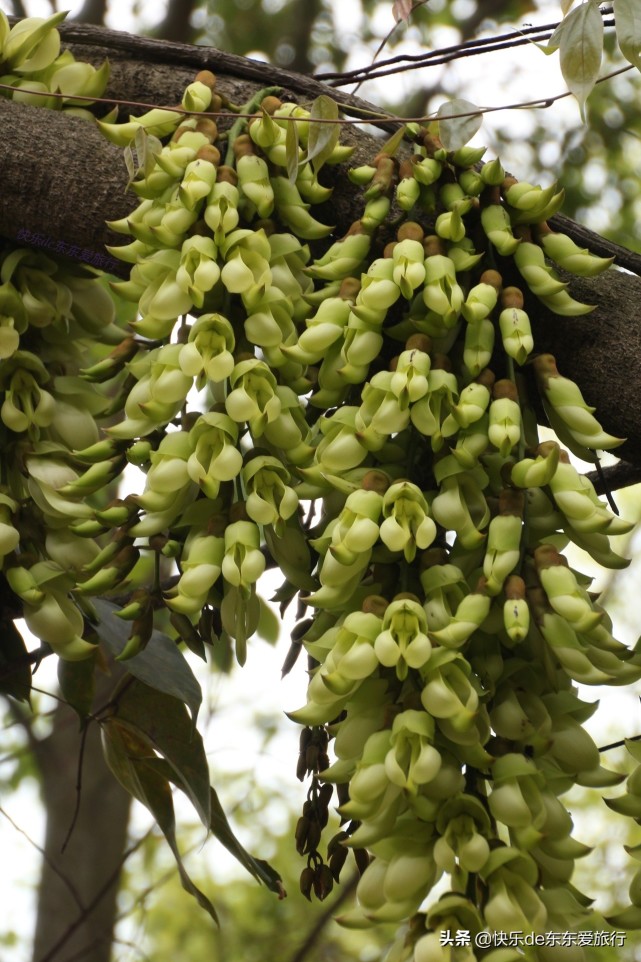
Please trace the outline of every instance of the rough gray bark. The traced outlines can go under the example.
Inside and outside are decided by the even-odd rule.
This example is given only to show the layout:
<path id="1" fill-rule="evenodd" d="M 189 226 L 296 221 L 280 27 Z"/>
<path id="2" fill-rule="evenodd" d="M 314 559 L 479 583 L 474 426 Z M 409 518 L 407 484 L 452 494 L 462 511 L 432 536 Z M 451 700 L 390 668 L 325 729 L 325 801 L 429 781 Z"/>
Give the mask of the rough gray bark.
<path id="1" fill-rule="evenodd" d="M 61 701 L 55 709 L 52 733 L 34 747 L 41 775 L 42 796 L 47 818 L 45 853 L 38 895 L 38 909 L 32 961 L 40 962 L 107 962 L 111 959 L 116 903 L 122 860 L 125 848 L 131 799 L 109 771 L 103 758 L 98 725 L 94 723 L 88 729 L 84 752 L 79 812 L 65 851 L 61 851 L 70 828 L 77 800 L 76 789 L 80 740 L 78 716 Z M 114 679 L 101 674 L 97 684 L 97 704 L 104 704 L 114 686 Z"/>
<path id="2" fill-rule="evenodd" d="M 105 143 L 99 132 L 84 121 L 55 112 L 0 101 L 0 164 L 4 188 L 0 195 L 0 235 L 55 249 L 59 241 L 72 245 L 79 260 L 85 250 L 105 259 L 104 243 L 122 244 L 123 238 L 107 230 L 104 221 L 125 216 L 138 202 L 126 189 L 127 176 L 121 150 Z M 618 453 L 628 461 L 641 465 L 641 413 L 637 404 L 641 382 L 641 333 L 637 320 L 641 279 L 612 270 L 592 282 L 572 280 L 571 291 L 575 296 L 597 305 L 595 312 L 577 319 L 559 318 L 532 304 L 538 350 L 555 353 L 561 372 L 577 380 L 609 431 L 629 439 Z M 361 109 L 375 109 L 372 105 L 327 87 L 312 79 L 273 66 L 226 54 L 213 48 L 163 42 L 83 25 L 65 24 L 60 29 L 64 41 L 71 46 L 76 57 L 99 64 L 108 55 L 113 71 L 107 96 L 147 104 L 175 104 L 196 71 L 206 67 L 216 72 L 220 89 L 233 103 L 245 103 L 258 89 L 270 84 L 282 85 L 285 96 L 306 102 L 323 92 L 331 94 L 351 116 Z M 601 255 L 614 255 L 618 265 L 641 275 L 641 256 L 608 241 L 558 214 L 550 224 Z M 353 189 L 339 171 L 328 217 L 340 233 L 359 213 L 353 203 Z M 358 145 L 357 163 L 377 150 L 375 139 L 357 127 L 348 130 L 345 137 Z M 129 267 L 107 257 L 101 266 L 123 276 Z M 383 121 L 376 125 L 390 132 L 395 124 Z M 220 118 L 221 129 L 231 121 Z"/>

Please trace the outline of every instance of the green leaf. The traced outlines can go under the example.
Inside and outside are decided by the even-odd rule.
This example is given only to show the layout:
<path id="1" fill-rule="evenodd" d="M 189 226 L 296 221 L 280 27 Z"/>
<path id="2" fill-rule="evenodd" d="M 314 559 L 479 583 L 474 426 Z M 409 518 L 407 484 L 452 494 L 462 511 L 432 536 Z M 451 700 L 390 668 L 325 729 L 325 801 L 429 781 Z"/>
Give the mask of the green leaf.
<path id="1" fill-rule="evenodd" d="M 406 133 L 406 126 L 401 126 L 395 132 L 384 144 L 380 152 L 393 157 L 396 153 L 404 138 Z"/>
<path id="2" fill-rule="evenodd" d="M 340 125 L 336 123 L 330 123 L 326 121 L 336 121 L 340 118 L 337 103 L 327 95 L 322 94 L 314 100 L 311 107 L 310 114 L 311 121 L 309 127 L 307 150 L 307 160 L 311 162 L 314 169 L 317 173 L 332 152 L 338 142 L 340 133 Z"/>
<path id="3" fill-rule="evenodd" d="M 194 728 L 184 704 L 175 698 L 149 687 L 137 679 L 126 679 L 114 698 L 116 702 L 114 714 L 121 726 L 125 727 L 149 745 L 151 755 L 157 752 L 168 762 L 204 824 L 208 828 L 211 820 L 208 764 L 201 736 Z"/>
<path id="4" fill-rule="evenodd" d="M 103 749 L 107 764 L 122 786 L 151 812 L 164 835 L 174 855 L 183 888 L 196 899 L 199 905 L 217 922 L 217 914 L 211 902 L 193 883 L 185 868 L 178 848 L 175 831 L 175 817 L 172 796 L 169 781 L 153 762 L 159 760 L 150 752 L 144 739 L 139 738 L 127 728 L 122 727 L 114 717 L 102 725 Z"/>
<path id="5" fill-rule="evenodd" d="M 12 620 L 8 618 L 1 618 L 0 623 L 0 692 L 21 701 L 29 701 L 31 689 L 31 666 L 28 659 L 28 652 L 23 638 Z"/>
<path id="6" fill-rule="evenodd" d="M 211 819 L 210 828 L 212 833 L 251 875 L 281 897 L 285 894 L 279 874 L 264 860 L 255 858 L 246 851 L 235 835 L 228 821 L 215 789 L 211 786 Z M 175 775 L 167 764 L 161 759 L 155 758 L 147 761 L 148 765 L 180 788 L 182 787 L 176 780 Z"/>
<path id="7" fill-rule="evenodd" d="M 126 666 L 129 673 L 152 688 L 171 696 L 186 704 L 192 716 L 194 727 L 202 700 L 201 688 L 185 658 L 173 640 L 161 632 L 154 631 L 146 648 L 141 653 L 127 660 Z M 127 642 L 130 629 L 128 624 L 115 617 L 114 612 L 119 609 L 114 603 L 95 598 L 92 602 L 100 618 L 96 630 L 114 656 L 120 654 Z"/>
<path id="8" fill-rule="evenodd" d="M 260 605 L 253 584 L 249 597 L 244 597 L 242 593 L 238 588 L 231 586 L 227 588 L 220 610 L 221 618 L 224 629 L 230 637 L 235 638 L 236 655 L 239 665 L 245 665 L 247 649 L 246 641 L 257 629 L 260 617 Z"/>
<path id="9" fill-rule="evenodd" d="M 299 527 L 295 519 L 288 522 L 281 537 L 277 536 L 271 526 L 265 526 L 264 534 L 267 547 L 272 557 L 286 578 L 298 588 L 307 591 L 315 591 L 316 585 L 310 573 L 312 564 L 309 548 L 305 537 Z"/>
<path id="10" fill-rule="evenodd" d="M 641 10 L 638 0 L 614 0 L 615 20 L 617 41 L 622 54 L 632 65 L 641 71 Z"/>
<path id="11" fill-rule="evenodd" d="M 440 106 L 437 114 L 439 126 L 439 136 L 446 150 L 456 150 L 466 145 L 474 136 L 482 126 L 483 119 L 476 105 L 463 99 L 455 99 Z M 453 116 L 458 114 L 468 114 L 468 116 Z"/>
<path id="12" fill-rule="evenodd" d="M 76 712 L 82 721 L 86 720 L 91 710 L 95 689 L 95 656 L 78 661 L 67 661 L 62 658 L 58 659 L 57 672 L 61 692 L 65 700 Z"/>
<path id="13" fill-rule="evenodd" d="M 582 119 L 585 119 L 585 103 L 597 80 L 602 58 L 604 28 L 597 0 L 589 0 L 570 12 L 555 31 L 549 42 L 549 46 L 559 47 L 561 71 L 570 91 L 578 101 Z"/>
<path id="14" fill-rule="evenodd" d="M 260 607 L 260 615 L 257 630 L 259 636 L 270 644 L 275 645 L 278 640 L 280 635 L 281 623 L 272 609 L 260 596 L 258 599 Z"/>

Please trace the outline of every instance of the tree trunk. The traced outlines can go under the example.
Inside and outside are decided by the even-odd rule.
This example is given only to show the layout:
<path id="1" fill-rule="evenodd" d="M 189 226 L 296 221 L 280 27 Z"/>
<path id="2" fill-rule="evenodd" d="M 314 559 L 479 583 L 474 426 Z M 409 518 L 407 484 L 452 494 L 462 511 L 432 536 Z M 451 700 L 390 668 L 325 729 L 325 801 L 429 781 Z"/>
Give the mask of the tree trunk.
<path id="1" fill-rule="evenodd" d="M 66 847 L 62 849 L 72 824 L 77 803 L 78 764 L 81 745 L 78 716 L 61 701 L 55 711 L 52 733 L 38 745 L 36 752 L 41 775 L 43 802 L 47 815 L 45 853 L 38 895 L 37 918 L 32 960 L 39 962 L 110 962 L 116 912 L 116 901 L 126 839 L 131 799 L 109 771 L 103 758 L 98 724 L 90 723 L 87 733 L 83 756 L 78 814 Z M 104 704 L 113 688 L 114 679 L 99 672 L 97 680 L 97 704 Z"/>

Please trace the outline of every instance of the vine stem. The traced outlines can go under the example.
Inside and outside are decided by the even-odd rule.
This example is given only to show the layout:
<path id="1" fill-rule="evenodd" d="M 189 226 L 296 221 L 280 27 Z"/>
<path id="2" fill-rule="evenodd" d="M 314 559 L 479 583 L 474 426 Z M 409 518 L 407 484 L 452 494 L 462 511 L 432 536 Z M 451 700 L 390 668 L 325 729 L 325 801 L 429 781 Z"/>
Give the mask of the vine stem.
<path id="1" fill-rule="evenodd" d="M 573 96 L 569 90 L 558 94 L 532 100 L 514 102 L 498 106 L 478 107 L 472 110 L 439 115 L 435 112 L 417 117 L 403 117 L 383 111 L 374 111 L 352 105 L 340 104 L 341 109 L 360 116 L 347 118 L 314 118 L 313 123 L 320 124 L 357 125 L 375 123 L 395 123 L 399 124 L 416 123 L 422 124 L 436 120 L 452 120 L 510 110 L 533 109 L 546 109 L 558 101 Z M 180 107 L 132 101 L 74 95 L 74 100 L 81 100 L 91 104 L 96 103 L 150 109 L 165 109 L 187 116 L 207 117 L 212 119 L 232 118 L 236 121 L 252 119 L 256 113 L 242 113 L 227 111 L 190 111 Z M 617 76 L 634 69 L 633 65 L 626 65 L 597 79 L 595 85 L 605 82 Z M 0 83 L 0 90 L 33 92 L 27 89 Z M 304 118 L 283 117 L 278 119 L 290 122 L 313 122 Z M 53 92 L 46 96 L 65 98 L 64 94 Z"/>

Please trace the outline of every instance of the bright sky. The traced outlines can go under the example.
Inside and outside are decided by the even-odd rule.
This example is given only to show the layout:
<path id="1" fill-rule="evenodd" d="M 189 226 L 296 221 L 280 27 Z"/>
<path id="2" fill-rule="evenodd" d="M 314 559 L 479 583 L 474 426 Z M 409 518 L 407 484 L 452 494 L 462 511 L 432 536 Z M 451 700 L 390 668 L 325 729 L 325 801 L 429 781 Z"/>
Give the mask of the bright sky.
<path id="1" fill-rule="evenodd" d="M 269 758 L 263 753 L 261 733 L 246 727 L 247 705 L 267 719 L 281 718 L 283 711 L 301 706 L 305 699 L 304 658 L 291 676 L 281 682 L 280 668 L 289 644 L 285 630 L 276 652 L 260 640 L 251 643 L 248 664 L 243 672 L 236 671 L 232 685 L 224 677 L 218 684 L 209 677 L 206 682 L 214 712 L 208 735 L 208 745 L 214 746 L 211 764 L 218 770 L 254 769 L 258 781 L 273 779 L 289 784 L 292 797 L 303 798 L 302 789 L 294 774 L 298 728 L 286 722 L 271 746 Z M 394 81 L 403 92 L 415 81 L 439 83 L 482 106 L 495 106 L 513 100 L 558 94 L 565 89 L 556 57 L 546 58 L 534 46 L 525 46 L 514 56 L 470 58 L 412 79 L 409 73 Z M 6 874 L 0 875 L 3 930 L 10 921 L 20 936 L 17 946 L 0 948 L 2 962 L 29 962 L 28 942 L 33 924 L 34 888 L 38 878 L 39 858 L 33 846 L 0 815 L 0 843 L 4 864 L 16 866 L 12 885 L 6 886 Z M 592 732 L 603 731 L 604 718 L 610 740 L 641 732 L 641 716 L 638 693 L 604 691 L 604 706 L 612 706 L 587 725 Z M 43 820 L 33 784 L 28 782 L 19 791 L 8 795 L 0 803 L 20 827 L 38 844 L 43 836 Z M 635 603 L 640 575 L 638 562 L 620 578 L 621 611 L 617 616 L 618 636 L 630 644 L 636 641 L 635 626 L 627 613 L 639 609 Z M 333 7 L 336 21 L 343 35 L 354 34 L 358 27 L 358 5 L 352 0 L 342 0 Z M 134 30 L 136 23 L 127 0 L 110 4 L 109 25 L 117 29 Z M 539 2 L 530 17 L 533 23 L 547 23 L 559 17 L 559 2 Z M 578 109 L 566 100 L 549 111 L 555 122 L 579 124 Z M 505 123 L 505 114 L 488 116 L 475 142 L 492 145 L 497 123 Z M 508 117 L 513 134 L 525 136 L 531 127 L 527 114 L 512 111 Z M 355 41 L 351 46 L 350 68 L 368 63 L 372 55 Z M 151 24 L 159 19 L 159 4 L 137 3 L 142 20 Z M 49 0 L 31 0 L 27 5 L 30 15 L 48 16 L 51 12 Z M 216 859 L 216 873 L 221 872 L 221 847 L 211 842 L 197 858 Z M 46 663 L 37 675 L 37 684 L 43 688 L 56 685 L 52 667 Z M 432 49 L 448 45 L 456 38 L 444 29 L 431 38 Z M 519 160 L 519 147 L 514 145 L 507 165 L 527 179 Z M 381 34 L 391 27 L 391 12 L 382 6 L 379 16 Z M 362 96 L 375 102 L 378 88 L 370 83 L 359 90 Z M 416 51 L 416 35 L 410 30 L 401 49 Z M 137 815 L 134 830 L 143 831 L 147 824 L 146 815 Z M 602 695 L 602 691 L 586 690 L 583 697 L 591 701 Z M 461 17 L 466 14 L 467 0 L 456 0 Z M 70 4 L 71 15 L 83 4 Z M 126 952 L 120 953 L 123 962 L 129 962 Z M 552 168 L 556 159 L 551 153 L 549 163 Z M 0 2 L 0 7 L 9 12 L 8 5 Z M 523 151 L 523 163 L 527 163 L 527 152 Z M 384 82 L 389 91 L 389 77 Z"/>

